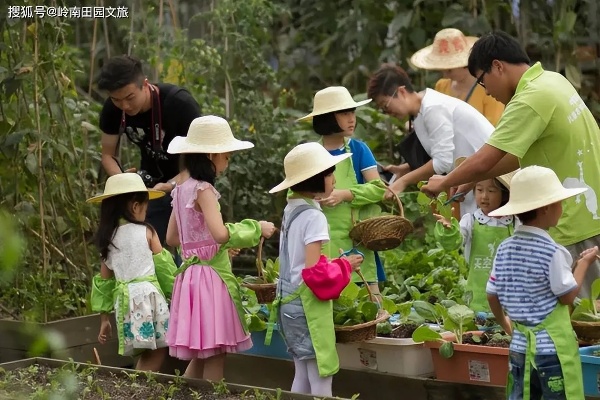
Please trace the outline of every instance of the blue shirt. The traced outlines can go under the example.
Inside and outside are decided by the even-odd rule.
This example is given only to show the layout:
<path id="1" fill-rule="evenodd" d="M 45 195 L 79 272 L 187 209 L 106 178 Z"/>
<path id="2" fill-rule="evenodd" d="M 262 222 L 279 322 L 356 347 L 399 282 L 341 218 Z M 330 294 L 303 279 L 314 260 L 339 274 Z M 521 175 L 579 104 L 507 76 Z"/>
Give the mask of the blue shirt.
<path id="1" fill-rule="evenodd" d="M 352 161 L 357 181 L 360 184 L 365 183 L 363 175 L 363 171 L 373 168 L 376 168 L 377 164 L 373 154 L 369 147 L 363 142 L 359 140 L 350 138 L 348 141 L 348 145 L 352 154 Z M 345 147 L 343 145 L 341 148 L 333 150 L 328 150 L 331 155 L 341 155 L 346 153 Z"/>

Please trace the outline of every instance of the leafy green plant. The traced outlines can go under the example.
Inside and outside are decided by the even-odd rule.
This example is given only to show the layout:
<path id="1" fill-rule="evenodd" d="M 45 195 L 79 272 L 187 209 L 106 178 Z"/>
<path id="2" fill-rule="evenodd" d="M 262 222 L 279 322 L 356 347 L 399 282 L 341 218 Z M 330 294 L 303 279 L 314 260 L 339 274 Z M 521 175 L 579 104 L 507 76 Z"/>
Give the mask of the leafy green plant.
<path id="1" fill-rule="evenodd" d="M 356 325 L 375 320 L 377 316 L 379 308 L 377 304 L 372 301 L 365 287 L 359 288 L 356 284 L 351 282 L 342 292 L 339 298 L 333 301 L 334 317 L 334 323 L 337 325 L 349 326 Z M 393 303 L 386 303 L 392 310 L 396 307 Z M 385 308 L 385 303 L 381 305 Z"/>
<path id="2" fill-rule="evenodd" d="M 265 264 L 261 259 L 257 258 L 256 263 L 258 268 L 262 272 L 260 277 L 251 276 L 247 276 L 243 279 L 243 283 L 258 284 L 272 283 L 276 283 L 279 277 L 279 266 L 280 268 L 279 257 L 274 260 L 268 258 Z"/>
<path id="3" fill-rule="evenodd" d="M 431 312 L 431 316 L 437 319 L 438 315 L 442 317 L 442 322 L 441 326 L 446 330 L 454 333 L 456 343 L 462 344 L 463 334 L 468 331 L 477 329 L 474 323 L 474 312 L 466 306 L 457 304 L 452 306 L 447 309 L 440 304 L 427 311 Z M 439 350 L 441 357 L 450 358 L 454 353 L 453 343 L 444 339 L 440 333 L 425 325 L 421 325 L 413 334 L 412 337 L 415 342 L 434 341 L 440 341 L 442 344 Z"/>
<path id="4" fill-rule="evenodd" d="M 571 320 L 578 321 L 596 322 L 600 321 L 600 315 L 597 309 L 596 301 L 600 295 L 600 279 L 596 279 L 592 284 L 589 297 L 580 300 L 579 304 L 575 307 L 571 315 Z"/>

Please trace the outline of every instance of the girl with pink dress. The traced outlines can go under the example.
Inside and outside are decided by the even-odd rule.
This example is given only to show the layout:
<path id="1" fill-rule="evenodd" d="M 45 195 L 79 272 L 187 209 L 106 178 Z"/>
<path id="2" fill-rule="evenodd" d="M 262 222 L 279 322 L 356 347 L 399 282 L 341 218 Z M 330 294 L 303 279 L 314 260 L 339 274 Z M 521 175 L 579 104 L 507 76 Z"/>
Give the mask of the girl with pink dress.
<path id="1" fill-rule="evenodd" d="M 181 171 L 178 184 L 172 193 L 173 210 L 168 226 L 166 238 L 169 245 L 181 247 L 182 264 L 178 271 L 172 296 L 170 325 L 167 334 L 170 355 L 183 360 L 191 360 L 183 376 L 217 381 L 222 380 L 226 353 L 245 351 L 253 346 L 246 324 L 238 283 L 231 270 L 228 249 L 253 247 L 257 245 L 261 236 L 270 237 L 276 229 L 272 223 L 247 219 L 235 224 L 223 223 L 218 200 L 220 196 L 214 185 L 215 178 L 227 168 L 231 152 L 251 148 L 254 144 L 235 139 L 226 120 L 215 116 L 204 116 L 196 119 L 191 123 L 187 137 L 175 137 L 169 146 L 168 153 L 181 155 Z"/>

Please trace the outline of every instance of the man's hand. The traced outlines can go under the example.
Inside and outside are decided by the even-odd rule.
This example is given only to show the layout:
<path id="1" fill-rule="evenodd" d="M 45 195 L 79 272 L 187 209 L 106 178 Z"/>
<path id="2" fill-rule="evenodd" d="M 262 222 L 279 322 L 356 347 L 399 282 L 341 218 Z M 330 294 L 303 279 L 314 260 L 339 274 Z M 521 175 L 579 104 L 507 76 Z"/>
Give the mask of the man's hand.
<path id="1" fill-rule="evenodd" d="M 458 202 L 462 202 L 465 200 L 465 196 L 473 190 L 476 184 L 477 183 L 466 183 L 468 184 L 464 184 L 457 187 L 450 188 L 449 194 L 449 198 L 454 196 L 457 193 L 464 193 L 465 195 L 462 196 L 455 199 L 454 201 Z"/>
<path id="2" fill-rule="evenodd" d="M 126 173 L 135 173 L 137 170 L 137 168 L 133 167 L 134 168 L 130 168 L 124 171 Z"/>
<path id="3" fill-rule="evenodd" d="M 424 193 L 431 197 L 436 197 L 440 193 L 448 190 L 449 189 L 444 183 L 445 177 L 441 175 L 434 175 L 429 179 L 427 184 L 422 186 L 420 190 Z"/>
<path id="4" fill-rule="evenodd" d="M 152 188 L 155 190 L 157 190 L 162 191 L 166 193 L 170 193 L 172 191 L 173 187 L 173 185 L 169 183 L 165 183 L 161 182 L 159 183 L 158 183 Z"/>

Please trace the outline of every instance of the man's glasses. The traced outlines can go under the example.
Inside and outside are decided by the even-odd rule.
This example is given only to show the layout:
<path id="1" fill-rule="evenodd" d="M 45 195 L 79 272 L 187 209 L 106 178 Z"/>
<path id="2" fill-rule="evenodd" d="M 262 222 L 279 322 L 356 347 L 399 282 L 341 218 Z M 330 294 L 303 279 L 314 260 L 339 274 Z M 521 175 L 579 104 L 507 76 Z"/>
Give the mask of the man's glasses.
<path id="1" fill-rule="evenodd" d="M 476 83 L 485 88 L 485 84 L 483 82 L 484 75 L 487 73 L 485 71 L 481 73 L 481 74 L 477 79 Z"/>

